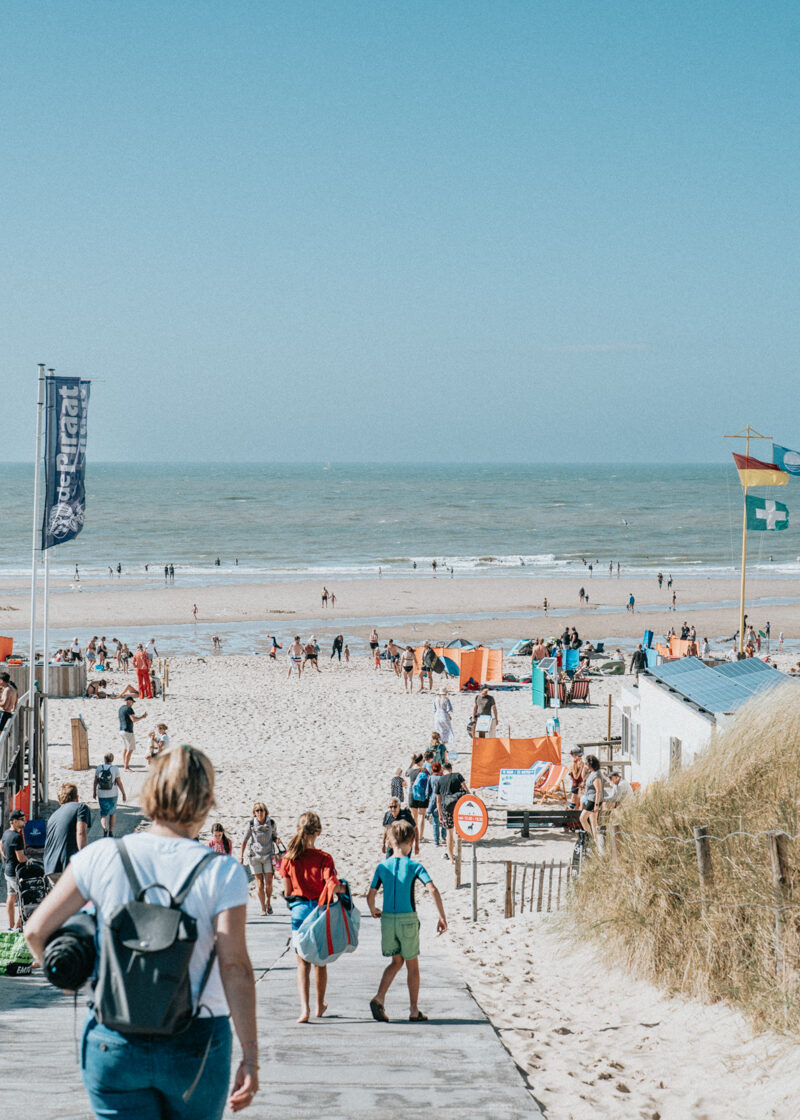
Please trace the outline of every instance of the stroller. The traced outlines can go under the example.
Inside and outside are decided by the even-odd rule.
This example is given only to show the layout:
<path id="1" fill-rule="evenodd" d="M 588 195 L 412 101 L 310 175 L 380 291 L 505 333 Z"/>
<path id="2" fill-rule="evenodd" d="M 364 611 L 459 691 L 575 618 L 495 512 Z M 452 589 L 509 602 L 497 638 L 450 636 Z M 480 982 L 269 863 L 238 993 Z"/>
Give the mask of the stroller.
<path id="1" fill-rule="evenodd" d="M 26 863 L 18 865 L 16 872 L 19 905 L 23 926 L 48 892 L 49 886 L 45 875 L 43 862 L 35 859 L 28 859 Z"/>

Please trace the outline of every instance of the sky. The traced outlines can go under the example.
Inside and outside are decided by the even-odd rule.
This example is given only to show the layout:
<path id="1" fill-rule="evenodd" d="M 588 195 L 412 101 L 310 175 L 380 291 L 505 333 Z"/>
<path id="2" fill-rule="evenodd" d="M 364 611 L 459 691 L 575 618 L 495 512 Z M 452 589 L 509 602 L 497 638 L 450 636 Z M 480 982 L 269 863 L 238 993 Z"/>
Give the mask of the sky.
<path id="1" fill-rule="evenodd" d="M 749 423 L 789 447 L 800 447 L 798 275 L 800 8 L 794 3 L 527 0 L 355 2 L 7 0 L 0 8 L 0 364 L 4 461 L 33 457 L 36 363 L 93 379 L 88 456 L 94 460 L 573 461 L 715 461 L 731 451 L 723 436 Z"/>

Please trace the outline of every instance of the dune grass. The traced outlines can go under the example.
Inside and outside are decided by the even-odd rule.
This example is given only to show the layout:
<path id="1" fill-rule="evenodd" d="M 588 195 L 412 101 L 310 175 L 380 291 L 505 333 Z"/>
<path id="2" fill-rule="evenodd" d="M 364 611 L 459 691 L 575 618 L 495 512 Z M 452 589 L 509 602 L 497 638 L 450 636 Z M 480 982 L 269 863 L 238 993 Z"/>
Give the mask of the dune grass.
<path id="1" fill-rule="evenodd" d="M 756 1025 L 800 1034 L 800 840 L 787 841 L 789 909 L 783 909 L 785 965 L 780 980 L 776 963 L 775 896 L 766 836 L 746 836 L 711 841 L 713 884 L 708 894 L 705 915 L 696 900 L 701 893 L 693 831 L 694 825 L 707 825 L 710 834 L 719 837 L 741 831 L 752 834 L 781 829 L 794 838 L 800 831 L 800 690 L 789 684 L 749 703 L 726 730 L 716 733 L 707 751 L 695 764 L 652 786 L 613 816 L 621 830 L 616 867 L 612 865 L 610 845 L 587 861 L 571 895 L 569 918 L 579 931 L 600 937 L 618 962 L 672 992 L 679 992 L 709 1001 L 725 1000 L 743 1010 Z M 665 837 L 679 837 L 691 842 L 682 843 Z"/>

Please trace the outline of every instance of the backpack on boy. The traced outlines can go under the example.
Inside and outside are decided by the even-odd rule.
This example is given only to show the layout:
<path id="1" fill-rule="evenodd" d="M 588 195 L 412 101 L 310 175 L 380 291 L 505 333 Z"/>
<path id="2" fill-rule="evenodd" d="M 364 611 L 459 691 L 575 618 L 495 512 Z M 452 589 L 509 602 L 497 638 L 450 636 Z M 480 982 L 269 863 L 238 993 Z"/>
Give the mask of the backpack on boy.
<path id="1" fill-rule="evenodd" d="M 115 786 L 115 780 L 113 776 L 112 770 L 110 765 L 106 764 L 98 767 L 97 774 L 97 789 L 103 791 L 110 791 Z"/>
<path id="2" fill-rule="evenodd" d="M 133 893 L 131 900 L 116 907 L 103 927 L 99 971 L 93 997 L 94 1014 L 99 1023 L 124 1034 L 162 1036 L 172 1035 L 188 1028 L 198 1011 L 201 998 L 217 951 L 212 949 L 202 977 L 196 1007 L 192 999 L 189 968 L 197 937 L 197 920 L 182 908 L 200 872 L 218 856 L 210 850 L 199 859 L 174 896 L 161 884 L 140 885 L 123 839 L 117 842 L 117 849 Z M 170 898 L 169 905 L 146 901 L 146 895 L 156 887 Z"/>

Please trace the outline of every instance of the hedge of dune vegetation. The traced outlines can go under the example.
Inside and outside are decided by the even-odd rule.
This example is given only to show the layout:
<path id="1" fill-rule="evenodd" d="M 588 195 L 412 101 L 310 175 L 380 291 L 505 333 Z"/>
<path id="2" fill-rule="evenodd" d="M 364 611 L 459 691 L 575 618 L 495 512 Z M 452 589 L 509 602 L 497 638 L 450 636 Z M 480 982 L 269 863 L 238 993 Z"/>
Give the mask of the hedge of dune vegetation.
<path id="1" fill-rule="evenodd" d="M 691 766 L 652 786 L 614 814 L 600 815 L 620 825 L 614 861 L 610 842 L 587 860 L 571 894 L 569 921 L 582 932 L 601 937 L 609 950 L 633 972 L 668 989 L 710 1001 L 725 1000 L 745 1011 L 756 1024 L 800 1034 L 800 839 L 784 841 L 786 880 L 776 891 L 766 831 L 777 830 L 797 838 L 800 830 L 800 685 L 786 683 L 746 705 L 727 729 L 716 733 L 707 751 Z M 704 824 L 712 836 L 729 838 L 710 842 L 712 877 L 700 905 L 701 885 L 693 829 Z M 776 932 L 776 905 L 780 905 L 781 929 Z"/>

